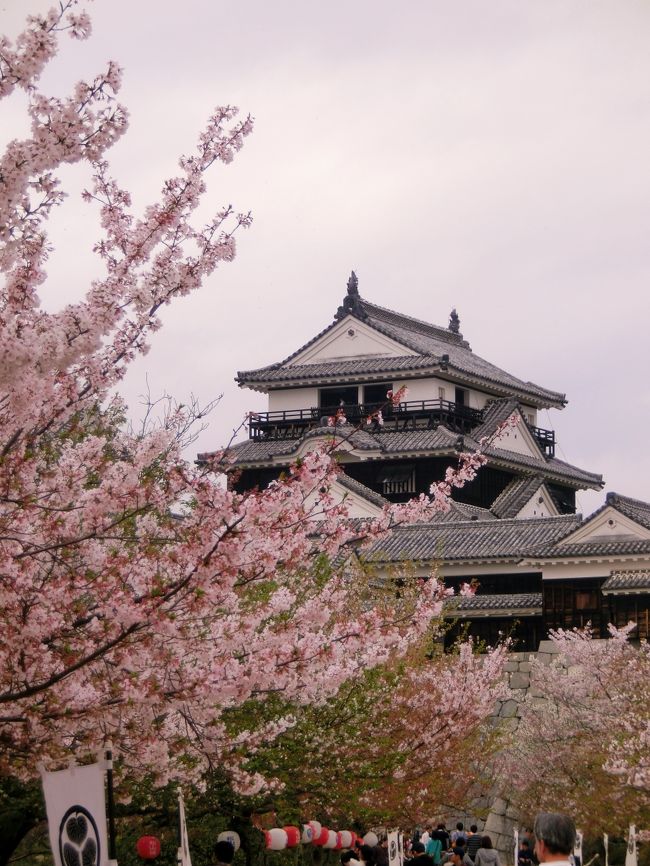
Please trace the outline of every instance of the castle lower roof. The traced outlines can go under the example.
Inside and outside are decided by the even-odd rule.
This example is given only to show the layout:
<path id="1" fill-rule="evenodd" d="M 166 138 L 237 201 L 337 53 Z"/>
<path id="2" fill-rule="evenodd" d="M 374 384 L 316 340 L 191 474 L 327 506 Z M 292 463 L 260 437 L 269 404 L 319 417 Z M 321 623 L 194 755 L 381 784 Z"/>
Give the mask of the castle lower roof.
<path id="1" fill-rule="evenodd" d="M 456 456 L 459 450 L 477 451 L 480 445 L 473 435 L 461 437 L 441 424 L 434 430 L 413 430 L 386 432 L 371 432 L 366 429 L 357 429 L 348 424 L 337 428 L 325 427 L 312 429 L 298 439 L 286 440 L 249 440 L 233 445 L 229 450 L 235 465 L 251 467 L 289 463 L 297 454 L 306 440 L 315 438 L 336 436 L 347 441 L 354 449 L 367 452 L 376 452 L 374 459 L 407 459 L 414 456 Z M 489 464 L 577 488 L 600 488 L 603 484 L 602 476 L 579 468 L 553 457 L 538 458 L 492 446 L 484 449 Z M 198 454 L 199 463 L 209 455 Z"/>
<path id="2" fill-rule="evenodd" d="M 558 517 L 485 521 L 462 521 L 451 523 L 439 522 L 396 527 L 388 538 L 383 539 L 364 551 L 363 558 L 371 562 L 384 564 L 411 561 L 422 563 L 445 562 L 482 563 L 486 561 L 503 560 L 515 561 L 561 539 L 577 528 L 581 522 L 580 515 L 565 515 Z"/>

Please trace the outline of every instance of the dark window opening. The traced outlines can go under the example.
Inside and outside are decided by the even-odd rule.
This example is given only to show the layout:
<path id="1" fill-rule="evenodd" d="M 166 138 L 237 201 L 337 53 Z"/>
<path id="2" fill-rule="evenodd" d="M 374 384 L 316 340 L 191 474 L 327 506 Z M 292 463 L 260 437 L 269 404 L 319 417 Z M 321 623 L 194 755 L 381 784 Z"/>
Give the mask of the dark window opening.
<path id="1" fill-rule="evenodd" d="M 457 406 L 469 406 L 469 391 L 463 388 L 455 387 L 455 402 Z"/>
<path id="2" fill-rule="evenodd" d="M 340 407 L 355 406 L 358 404 L 358 386 L 344 387 L 326 389 L 322 389 L 319 394 L 319 406 L 321 410 L 334 411 Z"/>
<path id="3" fill-rule="evenodd" d="M 377 384 L 368 384 L 363 387 L 363 398 L 364 406 L 382 406 L 388 402 L 387 392 L 394 389 L 392 383 L 381 383 Z"/>

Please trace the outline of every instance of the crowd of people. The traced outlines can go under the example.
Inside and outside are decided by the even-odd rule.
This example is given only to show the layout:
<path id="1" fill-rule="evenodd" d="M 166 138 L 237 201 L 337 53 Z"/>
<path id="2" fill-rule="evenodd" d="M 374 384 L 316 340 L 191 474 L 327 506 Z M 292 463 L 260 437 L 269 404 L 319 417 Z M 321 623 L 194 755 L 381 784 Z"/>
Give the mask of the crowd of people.
<path id="1" fill-rule="evenodd" d="M 498 851 L 494 848 L 490 836 L 479 832 L 476 824 L 472 824 L 467 831 L 460 821 L 450 833 L 443 822 L 435 827 L 427 826 L 423 831 L 417 827 L 412 836 L 402 836 L 402 843 L 405 859 L 409 866 L 502 866 Z M 576 834 L 574 822 L 568 816 L 552 813 L 542 813 L 537 817 L 534 828 L 521 832 L 517 857 L 519 866 L 534 866 L 546 862 L 559 866 L 578 866 L 573 857 Z M 370 846 L 358 840 L 356 846 L 341 854 L 341 866 L 390 866 L 386 838 L 382 838 L 377 846 Z"/>

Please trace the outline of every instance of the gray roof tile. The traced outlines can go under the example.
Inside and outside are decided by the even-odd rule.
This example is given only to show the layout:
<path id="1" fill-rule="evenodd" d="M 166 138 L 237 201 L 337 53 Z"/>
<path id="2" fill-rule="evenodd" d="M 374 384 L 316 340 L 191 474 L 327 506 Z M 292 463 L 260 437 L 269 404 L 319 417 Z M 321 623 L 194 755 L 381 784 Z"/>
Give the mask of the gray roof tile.
<path id="1" fill-rule="evenodd" d="M 417 562 L 452 561 L 465 561 L 478 562 L 487 559 L 504 559 L 517 560 L 561 539 L 579 526 L 581 519 L 579 515 L 565 515 L 560 517 L 525 520 L 473 521 L 449 523 L 441 522 L 422 524 L 396 528 L 389 537 L 371 546 L 364 554 L 364 558 L 374 562 L 400 562 L 412 560 Z"/>
<path id="2" fill-rule="evenodd" d="M 349 424 L 337 429 L 337 435 L 349 436 L 349 441 L 360 450 L 377 450 L 390 456 L 408 455 L 414 452 L 444 456 L 456 453 L 459 436 L 442 425 L 434 430 L 387 432 L 371 433 L 363 428 L 356 430 Z M 485 453 L 491 463 L 504 466 L 513 470 L 531 470 L 548 481 L 557 481 L 571 484 L 576 487 L 602 487 L 602 476 L 570 465 L 556 458 L 536 459 L 519 453 L 493 447 L 486 447 Z M 231 446 L 230 451 L 236 465 L 255 465 L 269 462 L 274 458 L 286 457 L 288 462 L 299 449 L 304 439 L 333 435 L 333 428 L 326 427 L 310 430 L 301 439 L 289 440 L 251 440 Z M 465 449 L 474 451 L 479 448 L 478 442 L 472 437 L 466 435 L 463 439 Z M 199 454 L 198 461 L 207 458 L 208 454 Z"/>
<path id="3" fill-rule="evenodd" d="M 566 402 L 565 395 L 515 377 L 473 353 L 469 345 L 460 335 L 360 299 L 364 322 L 378 331 L 417 353 L 416 356 L 389 358 L 384 357 L 329 361 L 306 365 L 295 365 L 290 362 L 339 323 L 335 322 L 322 331 L 283 361 L 260 369 L 238 372 L 236 379 L 240 385 L 264 385 L 294 381 L 335 381 L 347 376 L 405 371 L 436 367 L 443 364 L 443 355 L 449 358 L 444 362 L 452 373 L 468 377 L 518 395 L 537 405 L 562 407 Z"/>
<path id="4" fill-rule="evenodd" d="M 612 571 L 609 578 L 604 582 L 601 589 L 604 594 L 611 594 L 619 592 L 632 592 L 637 591 L 645 593 L 650 592 L 650 569 L 626 570 Z"/>
<path id="5" fill-rule="evenodd" d="M 340 472 L 336 479 L 342 486 L 381 508 L 389 504 L 388 500 L 362 483 L 352 478 L 343 472 Z"/>
<path id="6" fill-rule="evenodd" d="M 542 611 L 542 592 L 537 593 L 522 593 L 486 595 L 476 594 L 472 596 L 461 596 L 453 608 L 459 612 L 484 610 L 493 613 L 497 611 L 508 611 L 512 614 L 523 609 L 533 609 L 541 615 Z"/>
<path id="7" fill-rule="evenodd" d="M 491 511 L 500 518 L 515 518 L 543 483 L 543 479 L 539 474 L 513 479 L 491 505 Z"/>

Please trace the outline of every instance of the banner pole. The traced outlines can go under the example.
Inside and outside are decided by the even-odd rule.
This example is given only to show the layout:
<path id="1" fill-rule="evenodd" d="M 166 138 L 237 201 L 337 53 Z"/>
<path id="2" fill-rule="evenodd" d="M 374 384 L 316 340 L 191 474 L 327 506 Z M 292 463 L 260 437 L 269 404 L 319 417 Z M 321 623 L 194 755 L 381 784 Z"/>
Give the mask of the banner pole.
<path id="1" fill-rule="evenodd" d="M 108 831 L 108 860 L 117 863 L 116 852 L 115 807 L 114 802 L 113 772 L 113 764 L 112 741 L 106 742 L 106 749 L 105 756 L 106 760 L 107 782 Z"/>

